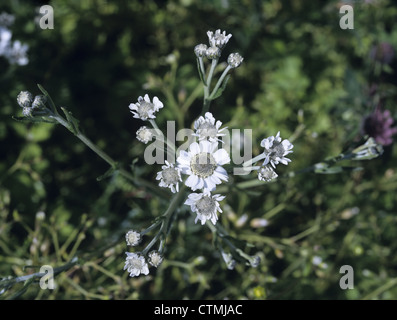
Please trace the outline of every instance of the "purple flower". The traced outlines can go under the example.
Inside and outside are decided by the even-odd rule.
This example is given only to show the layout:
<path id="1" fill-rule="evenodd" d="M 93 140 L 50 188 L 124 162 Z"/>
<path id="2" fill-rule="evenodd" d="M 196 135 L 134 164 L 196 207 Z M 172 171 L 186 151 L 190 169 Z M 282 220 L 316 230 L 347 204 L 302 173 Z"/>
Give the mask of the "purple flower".
<path id="1" fill-rule="evenodd" d="M 377 143 L 385 146 L 390 145 L 393 141 L 392 136 L 397 133 L 397 127 L 391 127 L 394 121 L 389 110 L 382 111 L 378 105 L 375 111 L 371 114 L 365 117 L 363 121 L 362 132 L 363 134 L 367 134 L 375 139 Z"/>

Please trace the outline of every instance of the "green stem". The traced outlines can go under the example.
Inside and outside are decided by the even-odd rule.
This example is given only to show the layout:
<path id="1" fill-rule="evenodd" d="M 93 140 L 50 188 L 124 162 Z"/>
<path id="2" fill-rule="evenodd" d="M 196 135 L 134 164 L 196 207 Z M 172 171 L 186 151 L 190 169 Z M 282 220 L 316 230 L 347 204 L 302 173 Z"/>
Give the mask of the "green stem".
<path id="1" fill-rule="evenodd" d="M 203 106 L 202 110 L 201 115 L 204 115 L 209 109 L 211 101 L 210 96 L 210 87 L 211 83 L 215 68 L 218 62 L 218 59 L 213 59 L 211 65 L 211 66 L 207 79 L 206 84 L 204 87 L 204 99 Z"/>
<path id="2" fill-rule="evenodd" d="M 225 77 L 231 68 L 229 64 L 223 72 L 217 83 L 212 91 L 212 92 L 209 97 L 209 98 L 211 101 L 214 95 L 215 95 L 222 83 Z"/>
<path id="3" fill-rule="evenodd" d="M 170 218 L 172 218 L 184 195 L 184 192 L 187 186 L 183 185 L 179 192 L 175 194 L 171 201 L 169 206 L 165 213 L 163 214 L 162 218 L 163 218 L 159 232 L 156 235 L 152 240 L 142 252 L 143 255 L 147 255 L 147 254 L 153 245 L 154 245 L 160 238 L 162 242 L 167 236 L 170 230 L 170 226 L 172 219 Z"/>

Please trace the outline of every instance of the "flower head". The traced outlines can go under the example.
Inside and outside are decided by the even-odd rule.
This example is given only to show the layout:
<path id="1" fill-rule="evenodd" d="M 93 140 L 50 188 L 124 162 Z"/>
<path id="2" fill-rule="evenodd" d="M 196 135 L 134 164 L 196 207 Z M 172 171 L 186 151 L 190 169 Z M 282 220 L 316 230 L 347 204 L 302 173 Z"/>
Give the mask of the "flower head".
<path id="1" fill-rule="evenodd" d="M 140 233 L 136 231 L 132 230 L 131 230 L 127 232 L 125 236 L 126 242 L 128 246 L 136 246 L 142 241 L 142 237 Z"/>
<path id="2" fill-rule="evenodd" d="M 198 44 L 200 45 L 196 45 L 194 49 L 195 54 L 198 58 L 201 57 L 205 57 L 206 55 L 207 45 L 203 44 Z"/>
<path id="3" fill-rule="evenodd" d="M 278 176 L 271 166 L 267 165 L 266 166 L 262 166 L 258 171 L 258 179 L 262 181 L 270 182 L 271 181 L 278 177 Z"/>
<path id="4" fill-rule="evenodd" d="M 27 44 L 22 44 L 19 40 L 15 40 L 17 41 L 14 41 L 12 47 L 10 47 L 8 51 L 5 55 L 8 60 L 10 64 L 16 64 L 22 66 L 27 65 L 29 61 L 27 55 L 28 48 L 29 48 Z"/>
<path id="5" fill-rule="evenodd" d="M 202 192 L 204 193 L 193 193 L 189 194 L 188 198 L 185 202 L 186 205 L 190 205 L 192 212 L 196 212 L 197 216 L 195 220 L 195 224 L 200 219 L 202 226 L 208 219 L 215 225 L 218 219 L 217 212 L 223 213 L 218 202 L 221 201 L 226 197 L 218 194 L 214 195 L 207 191 Z"/>
<path id="6" fill-rule="evenodd" d="M 236 67 L 240 66 L 244 59 L 239 53 L 231 53 L 228 57 L 227 61 L 228 65 L 232 68 L 238 68 Z"/>
<path id="7" fill-rule="evenodd" d="M 212 46 L 208 48 L 207 47 L 206 54 L 205 52 L 207 58 L 210 59 L 218 59 L 221 55 L 221 51 L 218 47 Z"/>
<path id="8" fill-rule="evenodd" d="M 278 132 L 276 136 L 272 136 L 262 140 L 260 146 L 265 148 L 264 152 L 266 156 L 265 160 L 263 164 L 264 166 L 269 163 L 274 167 L 279 163 L 286 165 L 291 161 L 290 159 L 285 157 L 287 155 L 292 152 L 293 145 L 286 139 L 282 140 L 280 136 L 280 132 Z"/>
<path id="9" fill-rule="evenodd" d="M 368 134 L 369 136 L 374 138 L 376 142 L 385 146 L 390 145 L 393 141 L 393 137 L 397 132 L 397 127 L 391 127 L 394 121 L 389 110 L 382 111 L 378 106 L 374 113 L 364 118 L 362 129 L 362 134 Z"/>
<path id="10" fill-rule="evenodd" d="M 32 108 L 35 109 L 39 109 L 45 106 L 45 104 L 47 100 L 45 96 L 43 95 L 36 95 L 32 104 Z"/>
<path id="11" fill-rule="evenodd" d="M 26 91 L 22 91 L 18 94 L 17 99 L 17 101 L 19 105 L 23 108 L 30 108 L 33 101 L 33 96 L 30 92 Z"/>
<path id="12" fill-rule="evenodd" d="M 169 163 L 166 159 L 165 161 L 165 165 L 162 166 L 162 171 L 158 172 L 157 175 L 156 180 L 160 180 L 159 186 L 162 187 L 169 187 L 173 193 L 179 192 L 179 182 L 182 182 L 181 175 L 181 169 L 177 167 L 174 167 L 174 165 Z"/>
<path id="13" fill-rule="evenodd" d="M 219 49 L 223 49 L 223 48 L 227 43 L 232 36 L 231 34 L 227 35 L 226 36 L 226 31 L 223 31 L 222 34 L 220 29 L 219 29 L 215 31 L 215 33 L 211 31 L 209 31 L 207 33 L 209 40 L 210 45 L 213 47 L 218 47 Z"/>
<path id="14" fill-rule="evenodd" d="M 12 35 L 11 31 L 6 28 L 0 26 L 0 56 L 2 55 L 6 56 L 8 54 L 8 50 L 11 44 L 11 41 Z"/>
<path id="15" fill-rule="evenodd" d="M 127 257 L 126 258 L 125 266 L 124 266 L 123 270 L 127 270 L 129 272 L 131 277 L 139 276 L 141 273 L 145 275 L 149 274 L 149 269 L 144 257 L 138 254 L 134 253 L 126 252 Z"/>
<path id="16" fill-rule="evenodd" d="M 145 126 L 141 126 L 136 133 L 136 136 L 139 141 L 145 143 L 143 144 L 147 144 L 150 140 L 151 141 L 153 137 L 153 132 L 152 134 L 151 129 L 149 129 Z"/>
<path id="17" fill-rule="evenodd" d="M 226 170 L 221 166 L 230 162 L 230 158 L 225 149 L 220 149 L 216 151 L 218 144 L 217 142 L 201 141 L 198 143 L 194 142 L 189 147 L 189 152 L 181 150 L 178 158 L 177 159 L 178 165 L 184 174 L 188 174 L 189 176 L 185 182 L 186 186 L 190 187 L 194 191 L 198 189 L 203 189 L 210 191 L 214 190 L 219 183 L 223 182 L 220 180 L 227 181 L 228 177 Z"/>
<path id="18" fill-rule="evenodd" d="M 154 119 L 156 118 L 154 114 L 154 113 L 159 111 L 159 109 L 163 108 L 163 104 L 156 96 L 153 98 L 153 102 L 152 103 L 147 93 L 144 97 L 139 96 L 138 98 L 138 102 L 134 104 L 134 103 L 129 104 L 129 108 L 134 116 L 132 117 L 142 119 L 140 120 Z"/>
<path id="19" fill-rule="evenodd" d="M 208 140 L 211 142 L 215 142 L 217 141 L 224 142 L 218 138 L 225 135 L 222 131 L 227 127 L 220 129 L 222 122 L 218 120 L 217 122 L 211 112 L 206 112 L 204 117 L 200 116 L 194 123 L 194 127 L 196 131 L 193 135 L 198 137 L 200 141 L 201 140 Z"/>
<path id="20" fill-rule="evenodd" d="M 163 257 L 157 251 L 153 250 L 148 254 L 148 258 L 149 264 L 157 268 L 162 262 L 163 261 Z"/>
<path id="21" fill-rule="evenodd" d="M 10 26 L 14 23 L 15 19 L 15 16 L 11 14 L 5 13 L 7 12 L 2 12 L 0 15 L 0 26 L 4 26 L 6 27 Z"/>

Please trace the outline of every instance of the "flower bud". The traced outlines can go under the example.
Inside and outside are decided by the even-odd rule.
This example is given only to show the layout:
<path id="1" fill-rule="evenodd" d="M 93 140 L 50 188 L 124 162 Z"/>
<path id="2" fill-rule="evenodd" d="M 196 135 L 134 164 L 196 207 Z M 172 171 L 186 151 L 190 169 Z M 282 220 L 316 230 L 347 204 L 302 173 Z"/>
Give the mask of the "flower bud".
<path id="1" fill-rule="evenodd" d="M 23 108 L 30 107 L 33 101 L 33 96 L 30 92 L 26 91 L 22 91 L 18 94 L 17 99 L 17 101 L 19 105 Z"/>
<path id="2" fill-rule="evenodd" d="M 196 45 L 194 49 L 195 54 L 198 58 L 201 57 L 205 57 L 206 55 L 207 45 L 203 44 L 198 44 L 200 45 Z"/>
<path id="3" fill-rule="evenodd" d="M 208 48 L 207 47 L 206 53 L 206 57 L 209 59 L 218 59 L 221 55 L 221 50 L 217 47 L 213 46 Z"/>
<path id="4" fill-rule="evenodd" d="M 231 53 L 228 57 L 227 61 L 229 66 L 232 68 L 237 68 L 243 62 L 244 58 L 238 53 Z"/>

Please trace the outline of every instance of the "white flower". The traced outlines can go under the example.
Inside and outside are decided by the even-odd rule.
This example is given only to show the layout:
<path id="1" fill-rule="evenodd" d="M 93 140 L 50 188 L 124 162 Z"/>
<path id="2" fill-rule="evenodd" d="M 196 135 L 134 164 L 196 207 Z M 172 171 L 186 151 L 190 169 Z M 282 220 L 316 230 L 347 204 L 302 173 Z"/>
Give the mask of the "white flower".
<path id="1" fill-rule="evenodd" d="M 157 251 L 153 250 L 155 251 L 151 251 L 148 255 L 148 260 L 151 265 L 157 268 L 162 262 L 163 260 L 163 258 Z"/>
<path id="2" fill-rule="evenodd" d="M 2 27 L 0 27 L 0 56 L 2 55 L 6 55 L 11 44 L 11 39 L 12 35 L 11 31 L 6 28 Z"/>
<path id="3" fill-rule="evenodd" d="M 144 143 L 145 144 L 146 144 L 153 139 L 153 135 L 150 128 L 149 130 L 146 126 L 141 126 L 136 133 L 136 136 L 139 141 Z"/>
<path id="4" fill-rule="evenodd" d="M 279 163 L 286 165 L 291 161 L 290 159 L 285 157 L 287 155 L 292 152 L 293 145 L 286 139 L 282 141 L 280 135 L 279 131 L 276 136 L 277 137 L 272 136 L 262 140 L 260 146 L 265 148 L 264 154 L 267 155 L 263 164 L 264 166 L 269 163 L 274 167 Z"/>
<path id="5" fill-rule="evenodd" d="M 215 225 L 218 219 L 217 214 L 218 210 L 221 214 L 222 212 L 218 201 L 222 201 L 225 197 L 218 194 L 211 196 L 211 192 L 205 191 L 202 193 L 193 193 L 189 194 L 188 198 L 184 204 L 192 206 L 191 207 L 192 212 L 196 212 L 197 216 L 195 220 L 195 224 L 200 219 L 203 226 L 208 219 Z"/>
<path id="6" fill-rule="evenodd" d="M 45 106 L 46 100 L 47 100 L 45 96 L 43 95 L 36 95 L 32 104 L 32 108 L 35 109 L 39 109 Z"/>
<path id="7" fill-rule="evenodd" d="M 18 94 L 17 99 L 17 103 L 23 108 L 30 108 L 33 101 L 33 95 L 28 91 L 22 91 Z"/>
<path id="8" fill-rule="evenodd" d="M 127 232 L 125 236 L 126 242 L 128 246 L 136 246 L 141 242 L 142 238 L 140 233 L 136 231 L 132 230 L 131 230 Z"/>
<path id="9" fill-rule="evenodd" d="M 149 271 L 148 266 L 143 256 L 140 255 L 135 253 L 125 252 L 127 256 L 126 259 L 125 265 L 123 269 L 123 270 L 127 270 L 129 272 L 131 277 L 139 276 L 141 273 L 145 275 L 149 274 Z"/>
<path id="10" fill-rule="evenodd" d="M 231 53 L 228 57 L 227 61 L 228 65 L 232 68 L 237 68 L 243 62 L 244 58 L 238 53 Z"/>
<path id="11" fill-rule="evenodd" d="M 221 55 L 221 51 L 218 47 L 212 46 L 208 48 L 207 49 L 205 53 L 205 54 L 208 59 L 218 59 Z"/>
<path id="12" fill-rule="evenodd" d="M 166 159 L 165 161 L 165 165 L 161 166 L 163 170 L 157 173 L 156 181 L 157 180 L 161 180 L 159 184 L 160 187 L 169 187 L 173 193 L 179 192 L 179 182 L 182 182 L 181 173 L 181 169 L 177 167 L 174 167 L 174 165 L 169 163 Z"/>
<path id="13" fill-rule="evenodd" d="M 258 171 L 258 178 L 259 180 L 268 182 L 278 177 L 278 176 L 271 166 L 267 165 L 266 166 L 262 166 Z"/>
<path id="14" fill-rule="evenodd" d="M 206 111 L 205 117 L 201 116 L 195 121 L 194 126 L 196 132 L 192 135 L 197 137 L 201 140 L 207 140 L 207 137 L 210 142 L 215 142 L 217 141 L 224 142 L 217 137 L 225 136 L 225 133 L 220 133 L 228 127 L 220 129 L 222 122 L 218 120 L 217 122 L 211 113 Z"/>
<path id="15" fill-rule="evenodd" d="M 14 23 L 15 19 L 15 16 L 11 14 L 5 13 L 7 12 L 2 12 L 0 15 L 0 26 L 6 26 L 6 27 L 10 26 Z"/>
<path id="16" fill-rule="evenodd" d="M 8 59 L 10 64 L 17 64 L 21 66 L 26 65 L 27 65 L 29 61 L 27 55 L 28 46 L 27 44 L 23 44 L 18 40 L 17 40 L 13 42 L 13 46 L 9 48 L 8 52 L 6 54 L 7 59 Z"/>
<path id="17" fill-rule="evenodd" d="M 203 189 L 210 191 L 214 190 L 218 184 L 219 184 L 223 181 L 228 181 L 228 176 L 226 170 L 221 166 L 230 162 L 230 158 L 225 149 L 220 149 L 216 151 L 218 144 L 217 142 L 201 141 L 198 143 L 194 142 L 189 146 L 189 150 L 188 152 L 181 150 L 177 160 L 179 168 L 183 171 L 181 172 L 190 176 L 185 181 L 186 186 L 190 187 L 194 191 L 198 189 Z"/>
<path id="18" fill-rule="evenodd" d="M 154 113 L 159 111 L 159 109 L 163 108 L 163 104 L 156 96 L 153 98 L 153 102 L 151 102 L 149 97 L 146 93 L 144 97 L 139 96 L 138 98 L 138 102 L 134 104 L 134 103 L 129 104 L 129 108 L 134 116 L 132 117 L 142 119 L 140 120 L 154 119 L 156 118 L 154 114 Z"/>
<path id="19" fill-rule="evenodd" d="M 226 31 L 223 31 L 222 34 L 220 29 L 219 29 L 214 32 L 210 31 L 207 32 L 207 33 L 209 40 L 209 42 L 212 47 L 217 47 L 220 49 L 222 49 L 227 43 L 232 36 L 231 34 L 227 35 L 226 36 Z"/>

